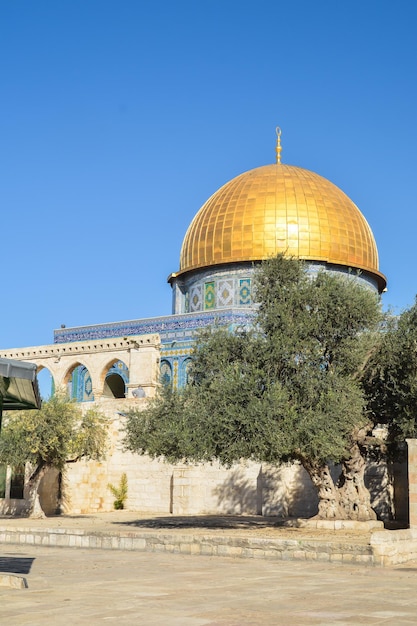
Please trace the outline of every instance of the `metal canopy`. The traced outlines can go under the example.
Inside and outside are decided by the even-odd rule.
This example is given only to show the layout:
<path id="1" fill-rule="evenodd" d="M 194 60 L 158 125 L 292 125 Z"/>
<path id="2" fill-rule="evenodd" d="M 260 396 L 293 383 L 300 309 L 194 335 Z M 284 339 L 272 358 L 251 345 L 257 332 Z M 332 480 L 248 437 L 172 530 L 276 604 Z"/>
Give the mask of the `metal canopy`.
<path id="1" fill-rule="evenodd" d="M 41 398 L 36 375 L 37 368 L 36 364 L 24 362 L 8 359 L 0 358 L 0 406 L 4 410 L 41 409 Z"/>

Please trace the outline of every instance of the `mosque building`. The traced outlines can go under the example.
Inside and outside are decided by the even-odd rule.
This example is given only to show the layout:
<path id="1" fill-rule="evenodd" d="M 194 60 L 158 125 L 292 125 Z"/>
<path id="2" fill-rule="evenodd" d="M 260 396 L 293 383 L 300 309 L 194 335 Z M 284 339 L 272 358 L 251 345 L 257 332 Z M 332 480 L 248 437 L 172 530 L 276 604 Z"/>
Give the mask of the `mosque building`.
<path id="1" fill-rule="evenodd" d="M 322 270 L 350 275 L 376 292 L 382 293 L 386 287 L 386 277 L 379 271 L 377 246 L 370 227 L 362 213 L 347 195 L 330 181 L 311 171 L 281 163 L 281 130 L 277 129 L 276 163 L 255 168 L 237 176 L 217 190 L 198 211 L 187 230 L 181 248 L 179 269 L 168 277 L 172 292 L 172 315 L 168 316 L 55 330 L 52 345 L 0 351 L 0 357 L 30 361 L 50 371 L 56 388 L 65 386 L 73 398 L 87 406 L 95 402 L 111 421 L 111 446 L 105 462 L 79 462 L 65 474 L 64 509 L 70 513 L 84 513 L 112 509 L 112 497 L 106 485 L 117 482 L 123 472 L 128 475 L 129 494 L 127 506 L 132 510 L 172 513 L 261 513 L 284 515 L 313 515 L 316 504 L 314 490 L 300 468 L 266 468 L 253 463 L 239 465 L 227 470 L 219 466 L 174 466 L 125 452 L 122 448 L 123 412 L 129 408 L 143 406 L 154 393 L 161 380 L 180 386 L 186 383 L 193 345 L 198 329 L 216 323 L 231 328 L 250 324 L 254 314 L 253 275 L 257 263 L 278 253 L 304 259 L 308 273 Z M 56 506 L 58 476 L 51 476 L 45 483 L 42 493 L 42 506 L 52 512 Z M 13 477 L 9 468 L 0 510 L 8 510 Z M 20 507 L 14 498 L 15 511 Z"/>
<path id="2" fill-rule="evenodd" d="M 158 333 L 161 341 L 161 375 L 165 381 L 173 380 L 177 386 L 185 384 L 195 330 L 214 323 L 236 326 L 248 323 L 254 308 L 252 284 L 255 263 L 281 252 L 308 262 L 309 271 L 323 270 L 354 274 L 361 281 L 380 293 L 386 288 L 386 278 L 378 271 L 378 251 L 372 232 L 365 218 L 358 208 L 338 187 L 314 172 L 281 163 L 280 129 L 277 129 L 276 163 L 256 168 L 232 179 L 213 194 L 196 214 L 187 231 L 181 248 L 179 269 L 167 278 L 172 288 L 172 316 L 93 326 L 55 330 L 54 342 L 59 343 L 124 336 Z M 86 400 L 91 386 L 80 373 L 76 395 L 79 400 Z M 119 369 L 119 373 L 127 380 L 126 372 Z"/>

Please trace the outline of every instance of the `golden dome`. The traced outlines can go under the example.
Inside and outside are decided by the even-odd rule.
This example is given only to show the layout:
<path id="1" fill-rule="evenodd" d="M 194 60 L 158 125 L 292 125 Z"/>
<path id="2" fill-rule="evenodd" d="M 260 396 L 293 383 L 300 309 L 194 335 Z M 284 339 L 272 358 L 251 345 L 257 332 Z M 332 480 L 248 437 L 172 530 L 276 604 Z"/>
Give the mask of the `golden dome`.
<path id="1" fill-rule="evenodd" d="M 219 189 L 200 209 L 189 226 L 183 242 L 180 258 L 180 269 L 176 276 L 192 270 L 223 264 L 262 260 L 281 252 L 305 260 L 324 262 L 366 271 L 374 276 L 381 291 L 386 287 L 386 279 L 378 270 L 378 253 L 374 237 L 366 220 L 356 205 L 336 186 L 326 179 L 313 172 L 297 167 L 277 163 L 253 169 L 236 177 Z"/>

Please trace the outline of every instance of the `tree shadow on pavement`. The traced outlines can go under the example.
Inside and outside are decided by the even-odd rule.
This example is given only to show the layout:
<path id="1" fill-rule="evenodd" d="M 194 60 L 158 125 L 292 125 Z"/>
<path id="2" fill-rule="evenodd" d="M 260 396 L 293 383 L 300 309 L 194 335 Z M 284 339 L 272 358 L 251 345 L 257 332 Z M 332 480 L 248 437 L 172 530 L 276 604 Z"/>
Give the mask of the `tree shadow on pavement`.
<path id="1" fill-rule="evenodd" d="M 115 524 L 123 526 L 132 526 L 136 528 L 171 529 L 207 528 L 208 529 L 233 529 L 279 527 L 285 525 L 285 520 L 274 517 L 252 516 L 228 515 L 177 515 L 173 516 L 165 516 L 126 521 L 112 522 Z"/>

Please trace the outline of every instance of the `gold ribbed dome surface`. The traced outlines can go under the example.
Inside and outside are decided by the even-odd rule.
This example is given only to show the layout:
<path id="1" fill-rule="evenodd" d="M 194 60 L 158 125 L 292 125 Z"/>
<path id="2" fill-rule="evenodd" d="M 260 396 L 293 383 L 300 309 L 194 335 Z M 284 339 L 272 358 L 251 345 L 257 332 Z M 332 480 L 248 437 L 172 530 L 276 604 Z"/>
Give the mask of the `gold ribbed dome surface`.
<path id="1" fill-rule="evenodd" d="M 322 261 L 368 271 L 376 276 L 380 288 L 385 288 L 385 278 L 378 270 L 378 252 L 372 232 L 366 220 L 356 205 L 337 186 L 314 172 L 297 167 L 278 163 L 253 169 L 236 177 L 219 189 L 199 210 L 189 227 L 184 239 L 181 251 L 179 273 L 226 263 L 262 260 L 280 252 L 306 260 Z"/>

